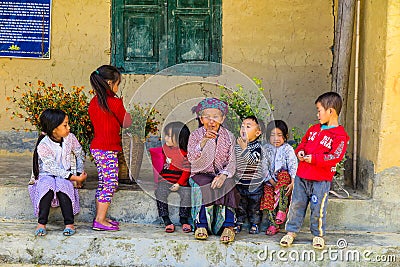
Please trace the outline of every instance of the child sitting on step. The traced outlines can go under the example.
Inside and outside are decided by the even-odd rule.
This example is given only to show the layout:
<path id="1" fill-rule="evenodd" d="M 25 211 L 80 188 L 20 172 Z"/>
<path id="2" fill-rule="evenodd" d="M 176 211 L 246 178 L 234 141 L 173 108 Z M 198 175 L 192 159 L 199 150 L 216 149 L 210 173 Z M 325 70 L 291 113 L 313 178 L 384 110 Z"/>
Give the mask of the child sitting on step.
<path id="1" fill-rule="evenodd" d="M 71 236 L 76 232 L 74 225 L 74 215 L 78 213 L 80 209 L 79 202 L 79 196 L 76 188 L 74 188 L 73 182 L 77 182 L 78 188 L 87 177 L 83 169 L 84 155 L 82 148 L 74 134 L 70 133 L 70 127 L 68 123 L 68 117 L 65 112 L 57 109 L 46 109 L 40 116 L 40 125 L 42 132 L 37 141 L 33 157 L 33 173 L 36 181 L 28 187 L 34 210 L 35 215 L 38 216 L 38 224 L 35 231 L 35 236 L 43 236 L 47 234 L 46 227 L 51 206 L 60 206 L 64 220 L 65 228 L 62 235 Z M 71 152 L 76 156 L 76 167 L 77 175 L 73 174 L 71 170 Z"/>
<path id="2" fill-rule="evenodd" d="M 188 187 L 188 181 L 190 174 L 190 165 L 187 159 L 187 148 L 190 132 L 187 126 L 181 122 L 171 122 L 166 125 L 164 129 L 164 136 L 165 144 L 163 145 L 164 163 L 163 168 L 160 173 L 161 179 L 158 183 L 155 192 L 156 199 L 159 216 L 162 218 L 165 225 L 165 230 L 167 233 L 171 233 L 175 231 L 175 227 L 171 220 L 170 221 L 168 206 L 168 197 L 171 192 L 177 192 L 180 196 L 180 205 L 179 212 L 180 222 L 182 226 L 182 231 L 186 233 L 193 231 L 188 221 L 190 214 L 191 199 L 190 198 L 190 187 Z"/>
<path id="3" fill-rule="evenodd" d="M 237 183 L 236 188 L 240 194 L 240 200 L 236 211 L 237 221 L 235 230 L 238 234 L 241 230 L 243 224 L 247 218 L 250 226 L 249 233 L 252 234 L 259 234 L 259 225 L 261 221 L 260 202 L 263 192 L 263 168 L 262 163 L 264 156 L 262 153 L 262 147 L 259 138 L 261 136 L 263 129 L 263 124 L 254 116 L 248 116 L 243 120 L 240 131 L 240 135 L 237 139 L 237 144 L 235 145 L 236 163 L 236 172 L 235 176 Z"/>
<path id="4" fill-rule="evenodd" d="M 268 235 L 274 235 L 280 231 L 279 226 L 285 222 L 289 201 L 289 196 L 291 193 L 293 188 L 294 178 L 296 174 L 298 162 L 292 146 L 287 143 L 288 135 L 288 127 L 284 121 L 280 120 L 275 120 L 270 122 L 267 126 L 266 134 L 268 138 L 268 143 L 264 145 L 264 150 L 269 163 L 265 179 L 264 194 L 261 201 L 260 210 L 266 210 L 268 226 L 266 233 Z"/>

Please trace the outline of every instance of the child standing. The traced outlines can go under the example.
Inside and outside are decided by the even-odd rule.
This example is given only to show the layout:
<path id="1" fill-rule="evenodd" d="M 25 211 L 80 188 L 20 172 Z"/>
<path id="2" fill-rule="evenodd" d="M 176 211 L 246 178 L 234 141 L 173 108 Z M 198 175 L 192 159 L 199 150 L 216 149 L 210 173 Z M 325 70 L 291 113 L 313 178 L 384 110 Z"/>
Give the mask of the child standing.
<path id="1" fill-rule="evenodd" d="M 119 223 L 106 217 L 108 209 L 115 191 L 118 186 L 118 152 L 122 150 L 120 132 L 120 127 L 129 127 L 132 122 L 130 114 L 126 112 L 122 99 L 116 96 L 121 79 L 121 74 L 115 67 L 108 65 L 104 65 L 91 73 L 90 80 L 91 85 L 95 92 L 95 95 L 89 105 L 89 116 L 94 128 L 94 137 L 90 146 L 90 150 L 93 156 L 98 172 L 98 185 L 95 196 L 96 200 L 96 215 L 93 221 L 92 229 L 102 231 L 114 231 L 119 230 Z"/>
<path id="2" fill-rule="evenodd" d="M 169 218 L 168 203 L 168 197 L 171 192 L 177 192 L 180 196 L 180 206 L 179 210 L 180 222 L 182 226 L 182 231 L 186 233 L 191 232 L 191 227 L 188 221 L 190 214 L 190 206 L 191 202 L 190 195 L 190 187 L 188 187 L 188 181 L 190 174 L 190 165 L 187 159 L 187 148 L 190 132 L 187 126 L 181 122 L 171 122 L 164 127 L 164 137 L 165 143 L 163 146 L 163 153 L 165 157 L 164 165 L 160 174 L 162 178 L 158 183 L 155 192 L 156 199 L 159 216 L 163 219 L 165 226 L 165 230 L 167 233 L 171 233 L 175 231 L 175 227 Z"/>
<path id="3" fill-rule="evenodd" d="M 34 210 L 35 215 L 38 216 L 38 224 L 35 231 L 35 236 L 43 236 L 47 234 L 46 227 L 51 206 L 60 206 L 64 220 L 65 228 L 62 235 L 71 236 L 76 232 L 74 225 L 74 215 L 78 213 L 80 209 L 79 204 L 79 196 L 77 190 L 73 185 L 73 181 L 77 182 L 79 186 L 86 179 L 87 175 L 83 170 L 84 154 L 80 145 L 74 134 L 70 133 L 70 127 L 68 123 L 68 117 L 65 112 L 57 109 L 46 109 L 40 116 L 40 125 L 42 132 L 37 141 L 33 157 L 33 174 L 36 181 L 28 187 Z M 73 174 L 71 170 L 71 152 L 76 156 L 76 163 L 77 175 Z"/>
<path id="4" fill-rule="evenodd" d="M 345 154 L 349 138 L 344 128 L 338 124 L 338 118 L 342 105 L 342 100 L 339 94 L 332 92 L 328 92 L 319 96 L 315 101 L 319 123 L 309 128 L 296 150 L 296 154 L 300 162 L 298 168 L 293 190 L 292 201 L 289 210 L 288 220 L 286 224 L 287 233 L 280 241 L 281 246 L 290 246 L 300 229 L 302 225 L 309 202 L 311 211 L 310 218 L 310 228 L 313 235 L 313 247 L 317 249 L 323 249 L 325 245 L 324 237 L 326 226 L 326 210 L 328 202 L 328 196 L 332 179 L 336 170 L 335 165 L 341 161 Z"/>
<path id="5" fill-rule="evenodd" d="M 266 210 L 267 212 L 268 227 L 266 231 L 266 235 L 274 235 L 279 232 L 279 225 L 284 223 L 286 219 L 286 215 L 289 203 L 289 196 L 293 188 L 294 178 L 296 174 L 298 162 L 293 148 L 287 143 L 288 135 L 288 128 L 286 123 L 281 120 L 273 120 L 267 126 L 266 133 L 268 137 L 268 143 L 264 145 L 264 151 L 269 162 L 266 175 L 264 189 L 264 194 L 261 201 L 260 210 Z"/>
<path id="6" fill-rule="evenodd" d="M 241 126 L 240 135 L 235 146 L 236 162 L 237 162 L 236 173 L 237 183 L 236 187 L 240 194 L 240 199 L 237 210 L 237 218 L 236 233 L 239 233 L 245 220 L 248 219 L 250 225 L 249 234 L 259 234 L 259 224 L 261 220 L 260 203 L 263 191 L 263 184 L 262 161 L 263 157 L 261 144 L 259 138 L 262 133 L 262 129 L 261 124 L 255 116 L 248 116 L 243 121 Z"/>

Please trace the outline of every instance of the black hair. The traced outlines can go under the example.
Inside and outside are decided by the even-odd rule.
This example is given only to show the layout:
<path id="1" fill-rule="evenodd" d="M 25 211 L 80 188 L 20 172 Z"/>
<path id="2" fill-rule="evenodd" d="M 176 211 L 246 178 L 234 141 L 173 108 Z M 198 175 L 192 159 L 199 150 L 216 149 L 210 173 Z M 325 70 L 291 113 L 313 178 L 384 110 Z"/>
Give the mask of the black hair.
<path id="1" fill-rule="evenodd" d="M 257 119 L 257 117 L 253 115 L 248 115 L 250 116 L 246 116 L 243 120 L 243 121 L 247 119 L 253 120 L 258 126 L 261 132 L 261 134 L 256 138 L 259 138 L 264 135 L 265 131 L 265 125 L 263 121 L 259 119 Z"/>
<path id="2" fill-rule="evenodd" d="M 114 95 L 115 95 L 111 87 L 108 83 L 108 81 L 111 81 L 113 85 L 121 81 L 121 74 L 119 70 L 115 67 L 110 65 L 103 65 L 100 67 L 96 69 L 98 70 L 93 71 L 90 76 L 90 82 L 92 87 L 96 93 L 100 107 L 104 110 L 110 112 L 110 110 L 107 101 L 107 91 L 110 91 Z"/>
<path id="3" fill-rule="evenodd" d="M 272 130 L 276 128 L 280 129 L 282 131 L 283 137 L 285 141 L 286 142 L 289 136 L 288 131 L 288 127 L 286 123 L 282 120 L 274 120 L 270 122 L 269 122 L 267 126 L 266 135 L 268 139 L 271 135 Z"/>
<path id="4" fill-rule="evenodd" d="M 39 174 L 39 166 L 37 148 L 42 139 L 47 135 L 47 136 L 52 137 L 53 133 L 53 130 L 63 123 L 64 120 L 67 115 L 64 111 L 57 109 L 45 109 L 47 110 L 43 111 L 39 118 L 40 128 L 40 129 L 42 133 L 40 134 L 36 143 L 33 155 L 33 173 L 35 177 L 35 179 L 37 179 Z"/>
<path id="5" fill-rule="evenodd" d="M 342 99 L 340 95 L 338 93 L 334 92 L 326 92 L 318 97 L 315 101 L 315 104 L 320 103 L 325 110 L 332 108 L 336 111 L 337 115 L 339 115 L 341 111 L 342 105 Z"/>
<path id="6" fill-rule="evenodd" d="M 164 134 L 168 135 L 170 130 L 171 130 L 171 136 L 172 140 L 177 141 L 179 145 L 179 148 L 187 152 L 187 149 L 190 132 L 189 128 L 183 123 L 178 121 L 174 122 L 171 122 L 167 124 L 164 128 Z"/>

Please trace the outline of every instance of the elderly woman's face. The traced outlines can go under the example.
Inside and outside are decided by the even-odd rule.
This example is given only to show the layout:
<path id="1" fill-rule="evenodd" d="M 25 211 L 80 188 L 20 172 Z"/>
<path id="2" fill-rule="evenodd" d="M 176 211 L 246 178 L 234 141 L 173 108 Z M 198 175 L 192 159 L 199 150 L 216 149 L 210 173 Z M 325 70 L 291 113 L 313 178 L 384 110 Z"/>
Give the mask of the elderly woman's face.
<path id="1" fill-rule="evenodd" d="M 218 130 L 220 126 L 223 122 L 225 118 L 220 110 L 215 108 L 209 108 L 204 110 L 201 114 L 200 119 L 206 130 L 211 130 L 218 131 Z"/>

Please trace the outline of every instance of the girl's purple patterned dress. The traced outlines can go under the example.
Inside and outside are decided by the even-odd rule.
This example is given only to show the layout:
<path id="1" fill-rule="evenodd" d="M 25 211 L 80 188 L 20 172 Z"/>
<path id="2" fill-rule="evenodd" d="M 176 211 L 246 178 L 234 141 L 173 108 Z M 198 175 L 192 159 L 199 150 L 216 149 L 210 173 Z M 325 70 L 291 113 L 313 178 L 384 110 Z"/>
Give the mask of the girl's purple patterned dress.
<path id="1" fill-rule="evenodd" d="M 73 186 L 73 182 L 67 179 L 73 171 L 71 168 L 71 160 L 76 160 L 76 172 L 81 173 L 83 172 L 84 159 L 84 154 L 80 145 L 74 134 L 70 133 L 61 143 L 54 142 L 47 136 L 42 139 L 37 148 L 39 159 L 39 176 L 35 183 L 29 185 L 28 188 L 30 196 L 34 209 L 34 215 L 38 217 L 39 205 L 41 199 L 49 190 L 53 190 L 55 194 L 52 203 L 52 207 L 58 207 L 59 205 L 56 195 L 57 192 L 63 192 L 71 199 L 74 215 L 76 215 L 80 210 L 78 190 Z"/>

